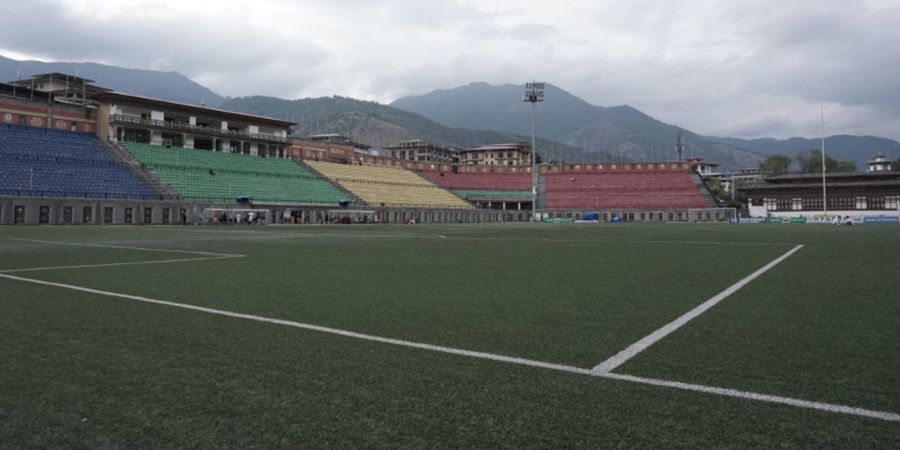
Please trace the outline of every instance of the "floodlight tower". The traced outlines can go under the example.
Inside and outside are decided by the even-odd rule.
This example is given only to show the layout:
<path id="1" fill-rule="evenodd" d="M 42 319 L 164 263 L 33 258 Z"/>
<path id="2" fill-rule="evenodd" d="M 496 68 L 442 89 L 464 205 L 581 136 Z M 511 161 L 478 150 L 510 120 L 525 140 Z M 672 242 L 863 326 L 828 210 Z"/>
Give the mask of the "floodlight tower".
<path id="1" fill-rule="evenodd" d="M 531 159 L 532 181 L 532 221 L 537 222 L 536 206 L 537 200 L 537 171 L 536 160 L 537 154 L 536 150 L 535 129 L 536 103 L 543 102 L 545 82 L 533 82 L 526 82 L 523 101 L 532 104 L 531 136 L 532 152 Z"/>

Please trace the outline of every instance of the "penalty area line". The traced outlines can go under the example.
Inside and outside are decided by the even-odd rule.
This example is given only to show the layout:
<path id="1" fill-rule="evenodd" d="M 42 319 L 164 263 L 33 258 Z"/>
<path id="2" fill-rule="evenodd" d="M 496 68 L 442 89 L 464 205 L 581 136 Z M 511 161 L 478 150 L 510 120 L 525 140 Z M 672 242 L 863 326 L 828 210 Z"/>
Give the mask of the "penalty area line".
<path id="1" fill-rule="evenodd" d="M 782 255 L 714 296 L 676 319 L 629 346 L 615 355 L 595 366 L 591 371 L 595 374 L 608 374 L 638 354 L 683 326 L 690 321 L 699 316 L 771 269 L 804 247 L 801 243 Z"/>
<path id="2" fill-rule="evenodd" d="M 892 412 L 871 410 L 843 405 L 825 403 L 716 387 L 603 372 L 596 372 L 589 369 L 516 357 L 377 336 L 346 330 L 293 321 L 235 312 L 95 289 L 73 285 L 27 278 L 0 273 L 0 278 L 53 287 L 177 308 L 232 318 L 267 323 L 379 343 L 492 361 L 600 378 L 730 397 L 786 405 L 806 409 L 865 417 L 900 423 L 900 414 Z"/>

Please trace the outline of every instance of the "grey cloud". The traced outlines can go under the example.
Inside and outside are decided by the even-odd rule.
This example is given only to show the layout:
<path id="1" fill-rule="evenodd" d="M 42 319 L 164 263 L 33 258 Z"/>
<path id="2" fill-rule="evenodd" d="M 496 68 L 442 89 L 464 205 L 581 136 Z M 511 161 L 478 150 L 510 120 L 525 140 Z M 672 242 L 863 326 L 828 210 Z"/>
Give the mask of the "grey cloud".
<path id="1" fill-rule="evenodd" d="M 90 22 L 74 19 L 48 2 L 35 2 L 13 8 L 8 4 L 0 10 L 0 31 L 0 41 L 11 43 L 17 51 L 34 54 L 58 60 L 88 60 L 124 66 L 164 70 L 176 70 L 191 77 L 221 80 L 222 84 L 213 88 L 236 85 L 269 87 L 268 94 L 276 95 L 285 85 L 285 81 L 325 63 L 329 53 L 306 43 L 295 43 L 287 49 L 266 39 L 258 39 L 251 33 L 218 31 L 214 22 L 205 22 L 189 17 L 174 17 L 163 20 L 125 20 Z M 225 80 L 215 74 L 227 74 L 229 79 Z M 54 30 L 48 37 L 48 29 Z M 159 30 L 171 30 L 163 34 Z"/>
<path id="2" fill-rule="evenodd" d="M 150 8 L 155 14 L 104 21 L 73 14 L 58 2 L 40 0 L 28 2 L 0 2 L 0 48 L 60 60 L 89 60 L 130 67 L 177 70 L 226 95 L 264 94 L 291 98 L 339 94 L 386 101 L 400 96 L 481 81 L 499 84 L 534 78 L 547 80 L 599 105 L 630 104 L 658 118 L 700 132 L 742 136 L 814 134 L 819 101 L 827 102 L 835 129 L 900 138 L 900 76 L 900 5 L 873 10 L 864 1 L 772 0 L 706 2 L 690 0 L 675 3 L 649 1 L 564 3 L 549 9 L 519 2 L 492 2 L 490 11 L 477 2 L 403 0 L 387 2 L 352 0 L 269 5 L 259 1 L 227 20 L 218 17 L 169 14 L 163 3 Z"/>

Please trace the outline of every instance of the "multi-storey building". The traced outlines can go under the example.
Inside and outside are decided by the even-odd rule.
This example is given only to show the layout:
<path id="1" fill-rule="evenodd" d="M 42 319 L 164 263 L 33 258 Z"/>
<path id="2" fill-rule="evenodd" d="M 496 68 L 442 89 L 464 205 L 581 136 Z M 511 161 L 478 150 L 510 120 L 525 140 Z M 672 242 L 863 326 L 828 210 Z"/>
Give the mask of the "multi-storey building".
<path id="1" fill-rule="evenodd" d="M 99 108 L 98 134 L 101 138 L 116 141 L 126 141 L 166 146 L 229 152 L 283 158 L 287 157 L 288 135 L 292 122 L 272 118 L 205 107 L 116 92 L 102 92 L 95 95 Z"/>
<path id="2" fill-rule="evenodd" d="M 526 142 L 516 142 L 514 143 L 490 144 L 459 151 L 459 163 L 469 165 L 495 165 L 522 166 L 531 164 L 532 152 L 531 145 Z"/>
<path id="3" fill-rule="evenodd" d="M 397 145 L 384 148 L 388 156 L 395 159 L 410 161 L 444 163 L 456 163 L 458 159 L 458 150 L 454 148 L 440 145 L 420 139 L 401 140 Z"/>

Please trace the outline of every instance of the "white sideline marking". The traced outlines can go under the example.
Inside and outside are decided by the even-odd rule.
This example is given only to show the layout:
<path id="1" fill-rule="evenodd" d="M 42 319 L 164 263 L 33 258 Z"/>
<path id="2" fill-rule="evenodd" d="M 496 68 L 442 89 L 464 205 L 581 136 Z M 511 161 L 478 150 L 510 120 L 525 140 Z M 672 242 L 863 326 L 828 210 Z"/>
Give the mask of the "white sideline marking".
<path id="1" fill-rule="evenodd" d="M 836 404 L 832 404 L 758 393 L 695 384 L 610 373 L 593 373 L 594 376 L 655 386 L 672 388 L 718 395 L 787 405 L 801 408 L 873 418 L 887 421 L 900 422 L 900 414 L 891 412 L 873 410 Z"/>
<path id="2" fill-rule="evenodd" d="M 244 255 L 227 255 L 225 256 L 188 258 L 174 259 L 127 262 L 90 264 L 62 266 L 55 266 L 0 270 L 0 273 L 15 273 L 35 271 L 59 270 L 68 269 L 95 268 L 102 267 L 110 267 L 136 265 L 157 264 L 198 261 L 208 261 L 235 258 L 244 257 Z"/>
<path id="3" fill-rule="evenodd" d="M 805 246 L 800 244 L 746 277 L 674 320 L 641 339 L 610 358 L 595 366 L 591 371 L 595 374 L 607 374 L 652 345 L 684 325 L 691 320 L 699 316 L 747 284 L 760 276 Z"/>
<path id="4" fill-rule="evenodd" d="M 900 414 L 891 412 L 871 410 L 843 405 L 825 403 L 716 387 L 602 372 L 571 366 L 502 355 L 382 337 L 328 327 L 210 308 L 112 292 L 4 274 L 0 274 L 1 278 L 61 288 L 196 311 L 214 315 L 274 324 L 385 344 L 425 350 L 480 359 L 558 371 L 568 373 L 669 388 L 786 405 L 807 409 L 873 418 L 887 421 L 900 422 Z"/>
<path id="5" fill-rule="evenodd" d="M 708 245 L 726 245 L 749 246 L 778 246 L 795 245 L 788 242 L 738 242 L 716 241 L 665 240 L 633 240 L 611 239 L 570 239 L 548 238 L 526 238 L 504 237 L 452 236 L 447 239 L 472 240 L 512 241 L 547 242 L 578 243 L 609 243 L 640 244 L 685 244 Z"/>
<path id="6" fill-rule="evenodd" d="M 106 291 L 66 284 L 21 277 L 4 274 L 0 274 L 0 278 L 8 279 L 108 296 L 190 310 L 234 318 L 269 323 L 370 341 L 394 345 L 428 350 L 445 353 L 503 362 L 585 375 L 590 375 L 590 370 L 576 367 L 521 358 L 455 348 L 382 337 L 328 327 L 286 320 L 241 313 L 180 303 Z"/>
<path id="7" fill-rule="evenodd" d="M 5 240 L 50 244 L 76 246 L 133 250 L 148 251 L 176 253 L 195 254 L 200 255 L 223 257 L 227 256 L 231 257 L 242 256 L 242 255 L 187 250 L 151 248 L 124 246 L 101 244 L 77 243 L 69 242 L 14 238 L 1 238 Z"/>

